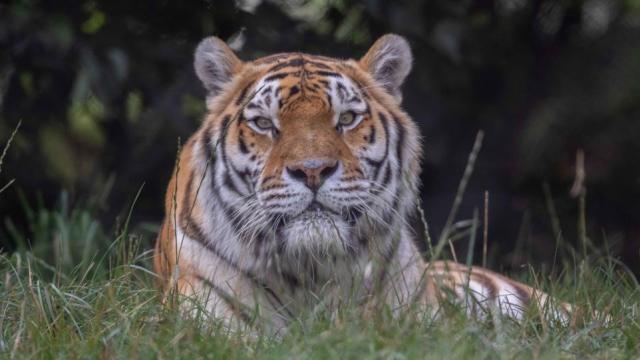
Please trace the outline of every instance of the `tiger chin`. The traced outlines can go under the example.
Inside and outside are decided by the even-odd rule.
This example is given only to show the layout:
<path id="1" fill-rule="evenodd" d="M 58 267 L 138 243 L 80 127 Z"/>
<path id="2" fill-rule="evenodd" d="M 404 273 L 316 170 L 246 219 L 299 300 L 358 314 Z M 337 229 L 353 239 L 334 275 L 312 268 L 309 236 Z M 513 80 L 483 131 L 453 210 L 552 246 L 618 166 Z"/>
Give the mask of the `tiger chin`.
<path id="1" fill-rule="evenodd" d="M 411 70 L 412 54 L 406 39 L 392 34 L 380 37 L 360 60 L 344 60 L 301 53 L 283 53 L 242 62 L 224 42 L 214 37 L 204 38 L 195 51 L 195 70 L 206 91 L 207 114 L 200 128 L 182 147 L 166 194 L 165 218 L 155 246 L 154 266 L 164 291 L 196 299 L 212 316 L 230 324 L 256 323 L 256 319 L 270 329 L 280 330 L 322 302 L 330 307 L 349 302 L 361 304 L 375 292 L 376 298 L 397 312 L 417 304 L 426 311 L 437 313 L 443 301 L 459 301 L 469 312 L 494 311 L 520 319 L 531 305 L 546 308 L 550 298 L 544 293 L 490 271 L 448 262 L 426 263 L 415 244 L 414 234 L 406 221 L 416 209 L 422 149 L 418 127 L 401 108 L 401 85 Z M 553 312 L 562 319 L 568 319 L 572 308 L 567 304 L 557 303 Z"/>

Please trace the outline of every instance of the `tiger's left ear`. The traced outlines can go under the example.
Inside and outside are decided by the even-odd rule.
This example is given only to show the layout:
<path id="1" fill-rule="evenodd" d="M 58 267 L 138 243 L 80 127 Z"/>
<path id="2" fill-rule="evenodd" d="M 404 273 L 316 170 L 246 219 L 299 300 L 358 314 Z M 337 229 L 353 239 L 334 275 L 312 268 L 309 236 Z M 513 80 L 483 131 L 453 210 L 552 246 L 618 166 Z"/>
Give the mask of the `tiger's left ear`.
<path id="1" fill-rule="evenodd" d="M 388 34 L 379 38 L 368 51 L 359 61 L 360 66 L 371 74 L 375 81 L 389 93 L 394 96 L 399 104 L 402 99 L 400 88 L 411 69 L 413 58 L 408 42 L 403 37 L 393 34 Z"/>

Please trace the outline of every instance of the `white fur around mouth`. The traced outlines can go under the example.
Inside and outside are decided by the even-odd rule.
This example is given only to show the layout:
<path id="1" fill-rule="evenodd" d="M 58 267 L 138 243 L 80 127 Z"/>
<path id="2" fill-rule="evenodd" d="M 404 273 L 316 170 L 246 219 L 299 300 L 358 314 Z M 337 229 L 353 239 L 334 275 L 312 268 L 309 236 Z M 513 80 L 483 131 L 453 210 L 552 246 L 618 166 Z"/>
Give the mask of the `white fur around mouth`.
<path id="1" fill-rule="evenodd" d="M 334 213 L 327 207 L 314 200 L 303 211 L 291 218 L 292 221 L 310 221 L 319 220 L 330 221 L 339 214 Z"/>
<path id="2" fill-rule="evenodd" d="M 333 216 L 329 211 L 323 209 L 317 208 L 318 209 L 305 210 L 298 215 L 293 218 L 292 221 L 305 223 L 309 225 L 317 224 L 319 223 L 330 222 L 334 221 Z"/>

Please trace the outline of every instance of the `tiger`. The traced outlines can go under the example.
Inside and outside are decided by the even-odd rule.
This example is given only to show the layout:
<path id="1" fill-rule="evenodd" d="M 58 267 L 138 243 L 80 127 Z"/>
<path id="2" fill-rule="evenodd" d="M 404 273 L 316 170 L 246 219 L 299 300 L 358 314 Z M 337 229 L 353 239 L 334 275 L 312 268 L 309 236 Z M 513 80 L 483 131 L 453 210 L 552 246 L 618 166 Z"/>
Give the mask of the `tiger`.
<path id="1" fill-rule="evenodd" d="M 228 324 L 255 324 L 258 320 L 274 331 L 285 329 L 296 319 L 319 306 L 331 310 L 347 303 L 365 307 L 373 298 L 397 312 L 413 307 L 437 315 L 445 301 L 458 301 L 469 313 L 494 312 L 521 320 L 529 307 L 545 308 L 553 301 L 546 293 L 481 267 L 468 266 L 444 260 L 428 262 L 417 243 L 418 236 L 407 219 L 417 214 L 421 167 L 422 141 L 418 126 L 402 108 L 401 86 L 411 71 L 413 56 L 408 41 L 399 35 L 389 34 L 380 37 L 359 60 L 345 60 L 297 52 L 277 54 L 242 62 L 231 48 L 218 37 L 204 37 L 194 52 L 194 70 L 206 91 L 206 115 L 199 129 L 181 146 L 165 198 L 165 216 L 154 248 L 154 267 L 163 293 L 197 300 L 209 315 Z M 557 316 L 568 320 L 573 307 L 561 302 L 554 305 Z"/>

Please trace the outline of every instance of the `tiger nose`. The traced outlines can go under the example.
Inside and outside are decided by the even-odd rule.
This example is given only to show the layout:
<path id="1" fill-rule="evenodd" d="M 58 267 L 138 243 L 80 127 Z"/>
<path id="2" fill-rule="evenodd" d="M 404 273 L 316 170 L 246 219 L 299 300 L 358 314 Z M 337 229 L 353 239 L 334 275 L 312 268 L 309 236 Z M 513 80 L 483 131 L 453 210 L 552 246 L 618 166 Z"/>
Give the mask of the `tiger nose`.
<path id="1" fill-rule="evenodd" d="M 292 178 L 305 184 L 309 188 L 314 191 L 320 188 L 326 179 L 336 172 L 338 165 L 338 160 L 318 159 L 308 159 L 286 167 L 287 172 Z"/>

